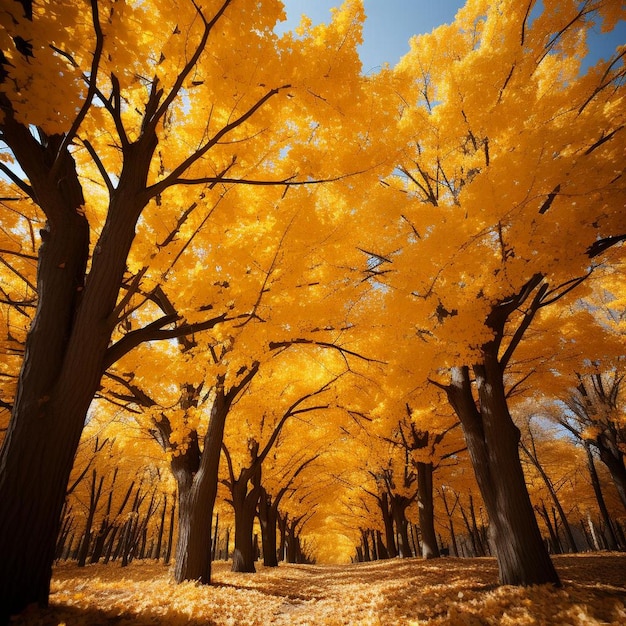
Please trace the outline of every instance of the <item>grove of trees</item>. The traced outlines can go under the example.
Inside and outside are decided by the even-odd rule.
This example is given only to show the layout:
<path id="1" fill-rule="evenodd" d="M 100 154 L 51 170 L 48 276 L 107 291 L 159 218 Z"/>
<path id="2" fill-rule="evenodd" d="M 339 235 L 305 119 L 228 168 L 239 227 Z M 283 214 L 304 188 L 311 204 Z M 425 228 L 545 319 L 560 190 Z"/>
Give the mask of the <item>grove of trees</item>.
<path id="1" fill-rule="evenodd" d="M 590 549 L 626 549 L 625 274 L 625 46 L 590 64 L 586 39 L 591 30 L 609 33 L 626 12 L 618 0 L 468 0 L 453 23 L 411 40 L 409 53 L 396 65 L 364 76 L 357 53 L 365 11 L 360 0 L 346 0 L 329 23 L 313 26 L 305 17 L 296 32 L 276 33 L 285 10 L 280 0 L 149 0 L 5 0 L 0 15 L 0 440 L 0 622 L 34 602 L 47 604 L 54 560 L 74 557 L 80 564 L 150 558 L 173 562 L 175 580 L 211 583 L 211 560 L 231 557 L 235 571 L 253 572 L 259 554 L 269 567 L 288 561 L 494 555 L 503 585 L 561 584 L 549 553 Z"/>

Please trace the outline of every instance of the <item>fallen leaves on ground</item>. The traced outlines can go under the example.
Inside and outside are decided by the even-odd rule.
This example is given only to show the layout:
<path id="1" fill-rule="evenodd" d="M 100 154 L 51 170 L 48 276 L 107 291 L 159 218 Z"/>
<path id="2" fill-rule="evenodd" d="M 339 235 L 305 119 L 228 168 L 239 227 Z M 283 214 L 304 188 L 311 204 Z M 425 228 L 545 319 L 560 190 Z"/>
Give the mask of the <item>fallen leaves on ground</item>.
<path id="1" fill-rule="evenodd" d="M 482 626 L 486 625 L 573 626 L 626 625 L 626 555 L 613 553 L 554 557 L 563 585 L 560 589 L 547 585 L 524 588 L 497 585 L 497 565 L 492 558 L 468 559 L 449 558 L 427 561 L 416 559 L 394 560 L 342 566 L 304 565 L 282 565 L 277 568 L 260 568 L 257 574 L 231 573 L 227 563 L 214 563 L 213 586 L 204 586 L 191 582 L 175 585 L 169 567 L 153 562 L 134 562 L 128 567 L 93 565 L 83 568 L 67 563 L 54 568 L 49 609 L 31 608 L 13 621 L 12 625 L 71 626 L 85 623 L 91 626 L 206 625 L 235 626 L 276 624 L 281 625 L 425 625 Z"/>

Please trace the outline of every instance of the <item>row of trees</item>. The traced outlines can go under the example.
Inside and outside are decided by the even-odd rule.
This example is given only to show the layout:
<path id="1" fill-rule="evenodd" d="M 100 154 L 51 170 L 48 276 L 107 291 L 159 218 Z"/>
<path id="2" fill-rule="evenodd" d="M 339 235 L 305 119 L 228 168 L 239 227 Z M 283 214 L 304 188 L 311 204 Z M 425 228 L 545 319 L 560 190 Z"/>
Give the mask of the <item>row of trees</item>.
<path id="1" fill-rule="evenodd" d="M 623 50 L 583 71 L 586 33 L 599 21 L 607 33 L 625 13 L 619 3 L 603 1 L 528 3 L 470 0 L 453 22 L 411 42 L 411 50 L 397 66 L 363 77 L 357 53 L 364 13 L 359 0 L 348 0 L 327 25 L 302 24 L 297 33 L 274 33 L 284 8 L 278 0 L 250 4 L 239 0 L 124 3 L 102 0 L 29 3 L 22 0 L 0 14 L 1 251 L 3 331 L 2 407 L 10 414 L 0 453 L 0 603 L 7 616 L 34 601 L 46 604 L 68 484 L 85 424 L 116 407 L 119 431 L 129 430 L 168 465 L 178 493 L 175 579 L 210 582 L 213 513 L 221 479 L 236 512 L 235 561 L 249 570 L 250 520 L 255 510 L 269 516 L 281 490 L 308 476 L 302 502 L 330 529 L 337 500 L 328 494 L 332 471 L 311 478 L 312 458 L 341 442 L 366 449 L 372 436 L 395 450 L 392 466 L 360 463 L 372 482 L 369 497 L 382 499 L 383 488 L 417 488 L 424 556 L 437 553 L 430 507 L 434 471 L 467 448 L 503 584 L 560 583 L 539 529 L 519 454 L 521 406 L 530 398 L 545 414 L 566 413 L 568 425 L 599 452 L 615 479 L 623 468 L 623 388 L 610 392 L 606 375 L 622 376 L 623 290 Z M 281 474 L 266 470 L 282 438 L 308 448 Z M 407 493 L 382 507 L 403 536 Z M 101 499 L 105 485 L 91 469 L 92 497 Z M 572 403 L 568 390 L 579 389 L 583 404 Z"/>
<path id="2" fill-rule="evenodd" d="M 266 419 L 255 423 L 236 414 L 234 423 L 245 428 L 249 436 L 246 445 L 236 446 L 241 437 L 235 428 L 225 436 L 217 511 L 213 524 L 212 559 L 233 557 L 233 570 L 253 572 L 255 561 L 262 553 L 265 566 L 276 566 L 280 557 L 293 562 L 314 558 L 314 553 L 300 554 L 302 532 L 308 546 L 336 540 L 316 511 L 324 505 L 324 494 L 312 491 L 320 481 L 332 485 L 334 505 L 328 517 L 344 517 L 352 544 L 358 542 L 356 560 L 367 560 L 421 555 L 431 559 L 447 553 L 456 556 L 484 556 L 490 554 L 487 514 L 468 466 L 467 454 L 454 426 L 428 441 L 427 433 L 419 432 L 407 406 L 403 417 L 387 436 L 374 436 L 361 428 L 339 441 L 331 435 L 325 444 L 319 427 L 304 452 L 302 426 L 276 434 L 288 420 L 285 415 L 269 433 Z M 57 558 L 76 558 L 79 564 L 120 559 L 123 566 L 134 558 L 161 558 L 169 564 L 175 533 L 176 501 L 167 490 L 176 488 L 163 463 L 138 470 L 146 462 L 145 446 L 152 443 L 139 431 L 131 435 L 121 451 L 116 449 L 129 425 L 110 417 L 103 422 L 104 408 L 86 429 L 69 488 L 61 533 L 57 545 Z M 589 454 L 590 442 L 576 447 L 574 440 L 555 435 L 555 424 L 532 416 L 518 422 L 522 430 L 521 451 L 530 498 L 551 553 L 626 548 L 622 524 L 624 508 L 608 467 Z M 261 478 L 259 455 L 263 435 L 269 438 L 263 449 L 273 440 L 278 442 Z M 316 417 L 307 415 L 306 428 L 315 428 Z M 320 533 L 313 544 L 309 541 L 309 528 Z M 140 452 L 132 452 L 141 436 Z M 314 441 L 318 446 L 318 453 L 310 453 Z M 366 416 L 359 413 L 360 425 Z"/>

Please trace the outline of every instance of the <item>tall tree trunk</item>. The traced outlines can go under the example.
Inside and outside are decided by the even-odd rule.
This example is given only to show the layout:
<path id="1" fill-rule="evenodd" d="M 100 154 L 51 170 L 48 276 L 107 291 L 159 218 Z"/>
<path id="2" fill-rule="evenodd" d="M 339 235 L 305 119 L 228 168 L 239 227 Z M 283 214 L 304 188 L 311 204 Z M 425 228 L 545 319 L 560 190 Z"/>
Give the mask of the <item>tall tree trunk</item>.
<path id="1" fill-rule="evenodd" d="M 540 533 L 526 486 L 518 450 L 520 434 L 509 413 L 504 389 L 502 369 L 497 357 L 496 343 L 488 343 L 483 348 L 483 362 L 474 368 L 479 399 L 479 410 L 472 394 L 468 367 L 452 367 L 450 386 L 446 389 L 449 399 L 461 422 L 473 467 L 489 517 L 489 530 L 499 566 L 499 576 L 501 584 L 526 585 L 560 582 Z"/>
<path id="2" fill-rule="evenodd" d="M 456 536 L 453 518 L 453 513 L 456 506 L 458 502 L 458 496 L 456 493 L 455 496 L 456 500 L 454 505 L 451 508 L 448 502 L 446 496 L 446 489 L 442 486 L 441 494 L 444 505 L 448 519 L 448 525 L 452 547 L 453 554 L 451 555 L 456 557 L 460 556 Z"/>
<path id="3" fill-rule="evenodd" d="M 383 492 L 378 502 L 381 509 L 382 516 L 385 532 L 385 537 L 387 552 L 390 558 L 395 558 L 398 554 L 395 537 L 393 523 L 393 518 L 387 492 Z"/>
<path id="4" fill-rule="evenodd" d="M 592 452 L 589 444 L 583 440 L 583 444 L 585 448 L 587 456 L 588 467 L 593 488 L 601 515 L 607 529 L 609 549 L 614 550 L 618 549 L 618 541 L 614 531 L 612 521 L 610 517 L 602 491 L 600 482 L 595 465 Z"/>
<path id="5" fill-rule="evenodd" d="M 260 493 L 258 487 L 254 486 L 248 493 L 248 480 L 241 477 L 235 483 L 232 490 L 235 525 L 235 541 L 232 562 L 232 572 L 252 573 L 256 571 L 254 563 L 256 557 L 253 532 L 256 509 Z"/>
<path id="6" fill-rule="evenodd" d="M 382 535 L 380 531 L 376 529 L 375 533 L 376 549 L 378 558 L 381 560 L 388 559 L 389 555 L 388 551 L 382 539 Z"/>
<path id="7" fill-rule="evenodd" d="M 174 575 L 177 582 L 191 580 L 206 584 L 211 582 L 211 527 L 215 500 L 217 493 L 219 463 L 224 430 L 229 405 L 220 384 L 216 391 L 198 469 L 194 474 L 186 468 L 172 468 L 177 479 L 179 491 L 179 507 L 178 536 L 176 548 Z M 173 463 L 178 458 L 174 456 Z"/>
<path id="8" fill-rule="evenodd" d="M 152 155 L 157 143 L 155 133 L 148 133 L 124 149 L 124 164 L 117 187 L 111 195 L 108 215 L 93 256 L 87 282 L 85 276 L 89 252 L 89 226 L 83 209 L 84 199 L 73 159 L 68 151 L 60 152 L 64 136 L 46 136 L 41 130 L 38 139 L 24 126 L 14 119 L 10 102 L 1 94 L 3 108 L 2 135 L 26 173 L 36 198 L 47 218 L 46 228 L 41 231 L 43 243 L 40 248 L 37 275 L 38 304 L 33 323 L 29 332 L 10 424 L 0 451 L 0 501 L 3 507 L 0 526 L 0 620 L 34 602 L 47 606 L 54 551 L 68 480 L 89 406 L 98 387 L 104 369 L 106 351 L 117 320 L 112 314 L 126 267 L 126 261 L 135 233 L 135 225 L 147 199 L 139 193 L 145 186 Z M 50 176 L 54 163 L 58 163 L 55 176 Z"/>
<path id="9" fill-rule="evenodd" d="M 271 495 L 261 486 L 258 510 L 262 536 L 262 541 L 263 561 L 265 567 L 278 567 L 277 548 L 277 531 L 278 517 L 277 508 L 273 503 Z"/>
<path id="10" fill-rule="evenodd" d="M 410 558 L 412 555 L 408 534 L 408 525 L 405 512 L 411 501 L 410 499 L 394 493 L 390 498 L 392 515 L 395 525 L 398 538 L 398 544 L 399 556 L 402 558 Z"/>
<path id="11" fill-rule="evenodd" d="M 433 463 L 417 462 L 418 484 L 418 494 L 419 522 L 422 538 L 422 555 L 424 559 L 438 558 L 440 554 L 434 526 L 433 478 Z"/>

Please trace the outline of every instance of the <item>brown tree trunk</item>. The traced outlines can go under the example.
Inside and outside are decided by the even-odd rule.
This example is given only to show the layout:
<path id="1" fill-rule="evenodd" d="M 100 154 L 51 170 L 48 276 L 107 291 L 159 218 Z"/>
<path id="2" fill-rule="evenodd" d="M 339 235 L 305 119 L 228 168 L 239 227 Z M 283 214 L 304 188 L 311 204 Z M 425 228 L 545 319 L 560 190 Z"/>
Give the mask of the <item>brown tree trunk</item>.
<path id="1" fill-rule="evenodd" d="M 460 556 L 456 536 L 453 518 L 453 513 L 458 503 L 458 496 L 455 492 L 455 503 L 451 508 L 448 502 L 446 496 L 446 489 L 442 486 L 441 494 L 444 505 L 448 519 L 448 524 L 453 552 L 452 556 Z"/>
<path id="2" fill-rule="evenodd" d="M 68 151 L 60 152 L 63 136 L 47 136 L 40 131 L 38 139 L 13 117 L 11 105 L 3 95 L 3 103 L 2 134 L 29 179 L 33 192 L 47 218 L 47 227 L 41 231 L 43 243 L 40 248 L 37 277 L 38 305 L 28 337 L 10 424 L 0 452 L 0 499 L 4 511 L 0 522 L 0 619 L 21 610 L 30 603 L 47 604 L 54 551 L 67 484 L 87 412 L 99 384 L 112 331 L 117 321 L 112 315 L 126 266 L 126 261 L 135 233 L 135 224 L 147 200 L 138 192 L 144 189 L 151 160 L 157 142 L 154 133 L 143 135 L 135 143 L 125 147 L 124 164 L 117 187 L 111 194 L 108 215 L 93 256 L 87 282 L 85 276 L 89 252 L 89 226 L 83 210 L 84 200 L 73 159 Z M 54 162 L 60 165 L 51 176 Z"/>
<path id="3" fill-rule="evenodd" d="M 605 440 L 601 439 L 599 443 L 601 444 L 598 448 L 600 459 L 606 466 L 610 473 L 625 511 L 626 509 L 626 467 L 624 461 L 624 456 L 619 448 L 606 438 Z"/>
<path id="4" fill-rule="evenodd" d="M 172 468 L 179 484 L 179 509 L 178 536 L 176 549 L 174 575 L 177 582 L 191 580 L 206 584 L 211 582 L 211 527 L 215 500 L 217 492 L 219 463 L 225 423 L 230 405 L 220 384 L 217 389 L 198 467 L 194 474 L 193 468 Z"/>
<path id="5" fill-rule="evenodd" d="M 378 500 L 382 515 L 385 531 L 385 537 L 387 552 L 390 558 L 395 558 L 398 554 L 395 538 L 393 523 L 393 518 L 387 492 L 383 492 L 379 500 Z"/>
<path id="6" fill-rule="evenodd" d="M 614 550 L 618 549 L 618 541 L 613 528 L 612 522 L 602 491 L 600 482 L 595 465 L 592 452 L 588 443 L 583 441 L 587 456 L 588 465 L 591 481 L 601 515 L 607 529 L 609 549 Z"/>
<path id="7" fill-rule="evenodd" d="M 430 559 L 440 557 L 434 525 L 433 481 L 433 463 L 417 462 L 418 484 L 418 494 L 419 522 L 422 538 L 421 544 L 422 550 L 422 555 L 424 559 Z"/>
<path id="8" fill-rule="evenodd" d="M 473 467 L 489 517 L 489 529 L 498 562 L 500 582 L 504 584 L 525 585 L 560 582 L 540 533 L 526 486 L 518 451 L 520 434 L 509 413 L 504 390 L 502 370 L 497 358 L 497 349 L 494 343 L 483 346 L 483 362 L 474 368 L 479 399 L 480 411 L 472 394 L 468 367 L 452 367 L 451 383 L 447 389 L 448 397 L 461 422 Z"/>
<path id="9" fill-rule="evenodd" d="M 412 555 L 408 534 L 408 525 L 405 512 L 411 501 L 410 499 L 394 493 L 390 498 L 392 514 L 398 538 L 398 549 L 400 558 L 410 558 Z"/>
<path id="10" fill-rule="evenodd" d="M 262 486 L 258 509 L 262 535 L 262 541 L 263 561 L 265 567 L 278 567 L 277 548 L 277 527 L 278 521 L 277 506 L 274 505 L 271 495 L 267 493 Z"/>
<path id="11" fill-rule="evenodd" d="M 248 479 L 246 473 L 236 481 L 232 491 L 232 502 L 234 510 L 235 528 L 235 540 L 232 563 L 232 572 L 252 573 L 256 572 L 254 563 L 256 558 L 253 533 L 256 510 L 260 492 L 255 485 L 248 493 Z"/>

